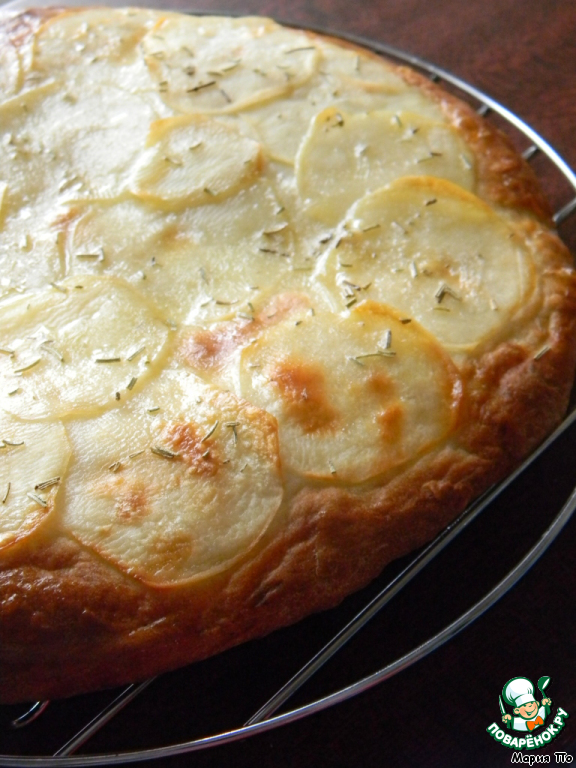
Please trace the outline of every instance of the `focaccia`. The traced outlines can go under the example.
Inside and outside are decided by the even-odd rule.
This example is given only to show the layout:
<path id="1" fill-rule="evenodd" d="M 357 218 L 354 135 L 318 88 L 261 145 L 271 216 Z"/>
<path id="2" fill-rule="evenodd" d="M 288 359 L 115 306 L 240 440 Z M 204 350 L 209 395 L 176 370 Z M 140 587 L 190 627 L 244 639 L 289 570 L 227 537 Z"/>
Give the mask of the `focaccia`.
<path id="1" fill-rule="evenodd" d="M 571 257 L 553 230 L 548 206 L 529 167 L 504 136 L 464 104 L 419 75 L 346 43 L 258 18 L 194 17 L 145 9 L 34 10 L 2 25 L 0 39 L 0 701 L 61 697 L 133 681 L 201 659 L 332 606 L 374 578 L 388 562 L 429 541 L 480 493 L 512 469 L 557 423 L 567 405 L 575 359 L 575 283 Z"/>

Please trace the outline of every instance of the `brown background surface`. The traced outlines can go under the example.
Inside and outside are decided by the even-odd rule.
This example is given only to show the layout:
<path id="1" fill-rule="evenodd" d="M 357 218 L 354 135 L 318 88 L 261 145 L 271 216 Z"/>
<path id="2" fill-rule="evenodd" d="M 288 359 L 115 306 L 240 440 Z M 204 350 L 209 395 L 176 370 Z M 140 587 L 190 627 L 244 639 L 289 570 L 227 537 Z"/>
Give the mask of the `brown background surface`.
<path id="1" fill-rule="evenodd" d="M 511 752 L 491 740 L 485 729 L 499 719 L 498 696 L 507 679 L 520 675 L 536 680 L 544 674 L 552 678 L 547 694 L 571 715 L 562 734 L 540 754 L 564 750 L 576 757 L 576 613 L 574 597 L 576 548 L 576 523 L 574 519 L 530 573 L 490 611 L 445 646 L 392 679 L 355 698 L 312 717 L 256 737 L 201 752 L 157 761 L 169 768 L 193 767 L 282 768 L 305 766 L 324 768 L 399 766 L 502 766 L 510 764 Z M 363 35 L 428 59 L 481 89 L 522 117 L 551 143 L 574 169 L 576 162 L 576 7 L 573 0 L 367 0 L 354 4 L 348 0 L 198 0 L 194 6 L 175 0 L 168 5 L 179 9 L 267 14 L 289 23 Z M 576 430 L 572 429 L 492 507 L 464 532 L 451 547 L 294 699 L 298 704 L 326 694 L 384 666 L 445 626 L 489 590 L 536 540 L 576 484 Z M 83 750 L 95 752 L 145 748 L 187 740 L 239 725 L 378 589 L 378 584 L 336 610 L 228 653 L 213 661 L 161 678 Z M 51 706 L 38 722 L 16 733 L 7 724 L 22 708 L 0 707 L 0 754 L 51 754 L 111 696 L 106 693 Z M 534 162 L 557 209 L 575 195 L 538 158 Z M 560 231 L 576 252 L 576 214 Z"/>

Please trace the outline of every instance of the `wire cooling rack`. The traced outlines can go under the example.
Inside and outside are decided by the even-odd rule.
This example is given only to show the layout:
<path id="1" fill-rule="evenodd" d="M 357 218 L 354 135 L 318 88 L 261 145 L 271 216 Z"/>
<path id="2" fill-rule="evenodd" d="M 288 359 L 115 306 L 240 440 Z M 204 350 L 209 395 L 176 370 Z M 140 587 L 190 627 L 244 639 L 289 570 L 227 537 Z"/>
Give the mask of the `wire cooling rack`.
<path id="1" fill-rule="evenodd" d="M 480 616 L 510 589 L 547 549 L 564 527 L 576 508 L 576 487 L 571 493 L 561 509 L 531 548 L 490 591 L 443 629 L 384 667 L 333 692 L 279 714 L 278 710 L 364 627 L 486 509 L 495 502 L 517 478 L 546 453 L 576 422 L 576 402 L 569 415 L 551 436 L 507 479 L 487 491 L 426 547 L 391 573 L 388 567 L 377 586 L 351 618 L 343 618 L 335 608 L 336 625 L 332 635 L 272 696 L 249 717 L 210 735 L 152 748 L 121 751 L 107 754 L 74 754 L 133 701 L 155 686 L 156 678 L 128 686 L 119 692 L 91 695 L 95 713 L 86 723 L 77 725 L 75 734 L 55 750 L 48 745 L 42 755 L 28 756 L 15 749 L 11 755 L 0 755 L 0 766 L 19 768 L 47 766 L 58 767 L 115 765 L 154 760 L 205 749 L 249 737 L 301 719 L 361 693 L 406 669 L 448 641 Z M 545 189 L 547 180 L 554 179 L 555 190 L 562 181 L 564 199 L 557 206 L 554 221 L 558 227 L 576 214 L 576 175 L 552 147 L 520 118 L 482 92 L 446 71 L 422 59 L 391 46 L 358 36 L 324 29 L 310 28 L 314 32 L 330 35 L 361 46 L 401 63 L 409 65 L 436 81 L 503 127 L 527 160 L 544 159 L 537 171 Z M 46 710 L 67 706 L 63 703 L 38 702 L 11 722 L 11 729 L 31 731 L 41 722 Z M 20 10 L 19 3 L 11 3 L 0 11 Z M 151 703 L 149 713 L 151 717 L 156 705 Z M 7 742 L 0 732 L 0 744 Z"/>

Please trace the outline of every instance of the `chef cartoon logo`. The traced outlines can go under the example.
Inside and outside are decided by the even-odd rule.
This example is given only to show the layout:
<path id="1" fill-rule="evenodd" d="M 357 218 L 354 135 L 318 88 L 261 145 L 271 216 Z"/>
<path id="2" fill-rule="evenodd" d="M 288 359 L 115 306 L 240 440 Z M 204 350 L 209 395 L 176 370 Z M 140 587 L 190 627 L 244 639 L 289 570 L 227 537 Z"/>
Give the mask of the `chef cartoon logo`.
<path id="1" fill-rule="evenodd" d="M 494 739 L 509 748 L 533 750 L 544 746 L 557 736 L 564 726 L 564 721 L 569 714 L 559 706 L 553 719 L 549 721 L 552 708 L 552 701 L 545 692 L 550 682 L 550 677 L 544 676 L 538 679 L 537 686 L 541 696 L 540 700 L 536 697 L 533 683 L 526 677 L 514 677 L 506 683 L 499 698 L 499 703 L 502 725 L 493 722 L 487 729 Z"/>

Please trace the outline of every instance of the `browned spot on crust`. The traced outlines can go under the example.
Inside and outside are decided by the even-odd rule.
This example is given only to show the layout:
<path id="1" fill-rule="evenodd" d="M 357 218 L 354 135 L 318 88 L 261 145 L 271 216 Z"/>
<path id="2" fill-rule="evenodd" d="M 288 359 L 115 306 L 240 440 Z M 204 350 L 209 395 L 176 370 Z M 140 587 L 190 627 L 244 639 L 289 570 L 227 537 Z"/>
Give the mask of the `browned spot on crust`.
<path id="1" fill-rule="evenodd" d="M 381 430 L 381 434 L 385 442 L 391 444 L 399 444 L 401 438 L 404 420 L 404 408 L 400 402 L 395 402 L 377 415 L 377 420 Z"/>
<path id="2" fill-rule="evenodd" d="M 397 389 L 393 379 L 387 374 L 383 372 L 379 372 L 371 375 L 366 384 L 367 388 L 370 393 L 375 395 L 384 402 L 389 400 L 396 395 Z"/>
<path id="3" fill-rule="evenodd" d="M 310 308 L 310 301 L 308 297 L 302 294 L 296 293 L 283 293 L 274 295 L 257 314 L 255 319 L 259 329 L 276 324 L 288 317 L 297 310 L 302 310 Z"/>
<path id="4" fill-rule="evenodd" d="M 290 363 L 289 361 L 277 365 L 269 377 L 279 388 L 287 415 L 298 423 L 306 434 L 333 427 L 337 419 L 337 413 L 329 403 L 327 398 L 324 374 L 319 367 L 298 362 Z"/>
<path id="5" fill-rule="evenodd" d="M 192 473 L 206 476 L 213 476 L 221 466 L 221 459 L 210 438 L 202 443 L 202 437 L 194 425 L 188 423 L 168 424 L 162 431 L 162 445 L 168 446 L 179 455 L 180 460 L 184 462 Z"/>
<path id="6" fill-rule="evenodd" d="M 115 512 L 116 516 L 120 521 L 130 523 L 149 514 L 151 510 L 148 505 L 146 493 L 143 488 L 138 488 L 133 485 L 128 485 L 127 487 L 119 489 L 119 493 L 115 503 Z"/>
<path id="7" fill-rule="evenodd" d="M 204 370 L 219 366 L 235 347 L 234 336 L 226 332 L 229 329 L 208 330 L 200 329 L 195 331 L 183 340 L 179 352 L 183 361 L 192 367 Z"/>
<path id="8" fill-rule="evenodd" d="M 221 367 L 234 351 L 260 335 L 264 329 L 280 322 L 297 310 L 309 308 L 309 298 L 300 294 L 285 293 L 276 295 L 270 299 L 252 320 L 244 318 L 230 320 L 210 330 L 204 329 L 196 329 L 183 339 L 179 351 L 179 358 L 193 368 L 203 370 Z"/>

